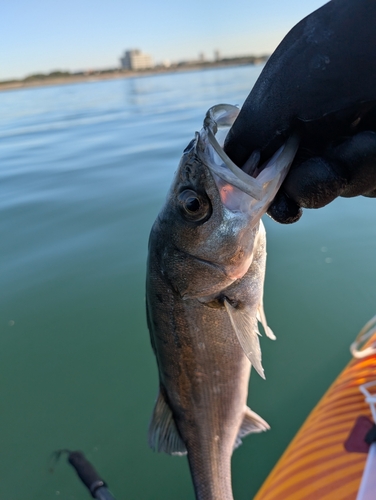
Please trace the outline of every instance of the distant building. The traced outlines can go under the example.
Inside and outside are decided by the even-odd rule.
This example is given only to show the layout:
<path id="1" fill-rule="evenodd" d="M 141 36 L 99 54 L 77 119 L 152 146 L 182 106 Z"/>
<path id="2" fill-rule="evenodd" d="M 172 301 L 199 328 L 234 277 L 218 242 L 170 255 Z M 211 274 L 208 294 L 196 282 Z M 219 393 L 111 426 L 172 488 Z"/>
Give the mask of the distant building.
<path id="1" fill-rule="evenodd" d="M 146 54 L 141 51 L 136 49 L 126 51 L 124 57 L 120 59 L 122 68 L 130 70 L 139 70 L 152 68 L 154 66 L 152 58 L 150 55 Z"/>
<path id="2" fill-rule="evenodd" d="M 221 61 L 222 58 L 219 50 L 215 50 L 214 53 L 214 61 L 217 62 Z"/>

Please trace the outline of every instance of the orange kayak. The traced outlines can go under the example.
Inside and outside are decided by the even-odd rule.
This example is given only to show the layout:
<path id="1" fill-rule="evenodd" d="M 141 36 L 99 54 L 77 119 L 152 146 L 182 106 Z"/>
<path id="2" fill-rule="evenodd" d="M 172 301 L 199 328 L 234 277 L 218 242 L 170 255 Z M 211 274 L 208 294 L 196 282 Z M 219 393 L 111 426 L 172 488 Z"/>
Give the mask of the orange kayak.
<path id="1" fill-rule="evenodd" d="M 334 382 L 311 413 L 274 468 L 253 500 L 356 500 L 367 457 L 367 453 L 351 453 L 345 450 L 344 445 L 357 418 L 362 415 L 372 418 L 370 409 L 359 389 L 359 385 L 376 380 L 376 353 L 365 358 L 352 360 Z M 369 343 L 376 341 L 375 334 Z"/>

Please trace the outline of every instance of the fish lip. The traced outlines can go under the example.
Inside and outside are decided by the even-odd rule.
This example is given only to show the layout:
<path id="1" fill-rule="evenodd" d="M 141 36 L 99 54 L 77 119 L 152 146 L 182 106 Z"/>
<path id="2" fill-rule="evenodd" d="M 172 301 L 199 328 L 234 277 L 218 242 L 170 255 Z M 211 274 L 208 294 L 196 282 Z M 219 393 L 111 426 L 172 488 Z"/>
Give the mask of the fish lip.
<path id="1" fill-rule="evenodd" d="M 237 188 L 256 202 L 253 209 L 257 209 L 257 217 L 260 218 L 266 211 L 288 172 L 299 146 L 299 135 L 295 131 L 287 140 L 274 154 L 267 162 L 261 165 L 257 176 L 253 177 L 237 166 L 228 156 L 218 141 L 216 135 L 220 127 L 228 131 L 233 124 L 240 111 L 237 107 L 227 104 L 220 104 L 210 108 L 205 117 L 202 131 L 197 135 L 196 144 L 201 143 L 201 148 L 196 148 L 201 154 L 203 163 L 218 177 L 227 183 Z"/>
<path id="2" fill-rule="evenodd" d="M 222 104 L 211 107 L 207 112 L 203 124 L 203 129 L 198 136 L 198 140 L 203 139 L 205 143 L 204 135 L 206 134 L 207 140 L 211 147 L 217 154 L 232 176 L 231 183 L 225 174 L 224 177 L 224 172 L 215 168 L 215 163 L 209 161 L 207 164 L 210 169 L 227 182 L 229 182 L 248 195 L 260 201 L 263 195 L 263 187 L 258 180 L 250 176 L 235 164 L 226 153 L 217 140 L 216 135 L 220 121 L 224 125 L 230 128 L 238 116 L 240 109 L 236 106 L 225 104 Z"/>

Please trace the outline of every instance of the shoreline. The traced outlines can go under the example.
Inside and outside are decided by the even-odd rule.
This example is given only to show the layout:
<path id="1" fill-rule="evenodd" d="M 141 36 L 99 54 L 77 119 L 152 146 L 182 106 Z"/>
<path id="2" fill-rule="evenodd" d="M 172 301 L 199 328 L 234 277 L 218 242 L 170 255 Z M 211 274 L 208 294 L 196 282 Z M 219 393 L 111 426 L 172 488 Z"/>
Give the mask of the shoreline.
<path id="1" fill-rule="evenodd" d="M 119 71 L 92 73 L 84 75 L 73 75 L 64 77 L 46 78 L 27 81 L 0 82 L 0 92 L 52 86 L 94 82 L 119 79 L 124 79 L 153 76 L 193 71 L 200 71 L 210 69 L 220 69 L 228 67 L 245 66 L 258 66 L 264 64 L 265 60 L 258 63 L 254 63 L 247 61 L 221 61 L 209 63 L 186 65 L 181 67 L 163 68 L 154 68 L 149 70 L 137 71 L 117 70 Z"/>

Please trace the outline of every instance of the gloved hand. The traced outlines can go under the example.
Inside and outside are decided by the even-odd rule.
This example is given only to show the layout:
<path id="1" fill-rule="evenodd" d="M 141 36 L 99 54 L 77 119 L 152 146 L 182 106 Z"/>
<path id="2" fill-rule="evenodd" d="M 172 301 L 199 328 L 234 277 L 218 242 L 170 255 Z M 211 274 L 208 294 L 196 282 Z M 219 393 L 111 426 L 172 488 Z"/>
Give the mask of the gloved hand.
<path id="1" fill-rule="evenodd" d="M 290 223 L 299 219 L 302 213 L 301 208 L 321 208 L 339 196 L 350 197 L 360 195 L 376 197 L 376 0 L 332 0 L 297 24 L 287 35 L 270 58 L 240 112 L 226 139 L 225 151 L 235 163 L 242 167 L 253 151 L 258 150 L 261 154 L 261 162 L 267 160 L 293 132 L 298 132 L 301 138 L 300 145 L 294 162 L 287 177 L 268 212 L 270 216 L 279 222 Z"/>

